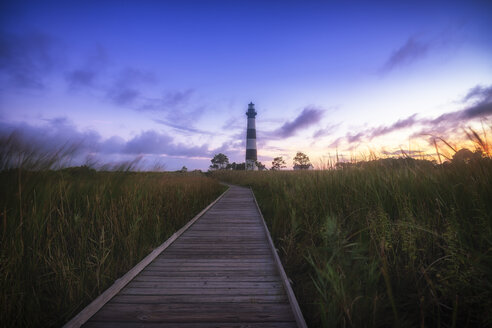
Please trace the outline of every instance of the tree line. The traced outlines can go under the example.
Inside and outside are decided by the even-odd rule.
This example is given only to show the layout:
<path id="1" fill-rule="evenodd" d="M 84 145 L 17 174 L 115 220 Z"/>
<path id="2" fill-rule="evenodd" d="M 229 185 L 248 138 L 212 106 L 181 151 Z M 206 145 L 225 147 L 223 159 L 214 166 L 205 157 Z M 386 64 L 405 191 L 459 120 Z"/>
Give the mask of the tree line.
<path id="1" fill-rule="evenodd" d="M 234 162 L 230 163 L 228 157 L 224 153 L 215 154 L 211 161 L 210 170 L 245 170 L 245 162 L 239 163 Z M 302 152 L 297 152 L 297 153 L 293 160 L 293 170 L 303 170 L 312 169 L 313 167 L 308 156 Z M 287 167 L 285 161 L 282 156 L 274 158 L 272 162 L 270 170 L 279 170 Z M 262 163 L 257 160 L 255 164 L 258 170 L 267 170 L 266 166 Z"/>
<path id="2" fill-rule="evenodd" d="M 440 165 L 444 166 L 449 165 L 456 165 L 467 164 L 485 160 L 491 160 L 490 155 L 486 152 L 479 149 L 471 152 L 467 147 L 456 151 L 454 155 L 443 162 L 438 163 L 434 160 L 416 159 L 408 156 L 396 158 L 381 158 L 368 161 L 352 162 L 337 162 L 334 166 L 335 169 L 344 169 L 352 167 L 363 167 L 373 165 L 378 165 L 390 167 L 396 167 L 417 165 L 427 165 L 428 167 Z M 245 170 L 245 163 L 230 163 L 228 158 L 224 153 L 219 153 L 212 158 L 210 168 L 212 170 Z M 308 156 L 302 152 L 298 152 L 293 160 L 293 170 L 308 170 L 314 168 Z M 286 162 L 281 155 L 274 158 L 271 164 L 270 170 L 279 170 L 287 168 Z M 255 164 L 259 170 L 267 170 L 266 166 L 257 160 Z"/>

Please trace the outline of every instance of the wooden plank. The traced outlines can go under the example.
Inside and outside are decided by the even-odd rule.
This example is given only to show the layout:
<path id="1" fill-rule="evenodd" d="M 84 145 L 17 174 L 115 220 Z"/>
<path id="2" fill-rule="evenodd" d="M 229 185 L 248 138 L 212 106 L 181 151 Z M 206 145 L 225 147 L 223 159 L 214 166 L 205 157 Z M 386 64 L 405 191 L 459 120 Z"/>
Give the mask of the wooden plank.
<path id="1" fill-rule="evenodd" d="M 220 229 L 228 227 L 238 227 L 243 226 L 246 228 L 250 227 L 253 225 L 257 225 L 261 222 L 259 222 L 260 218 L 252 220 L 253 221 L 245 221 L 239 224 L 238 223 L 239 219 L 230 219 L 226 217 L 217 217 L 217 221 L 210 219 L 203 219 L 208 221 L 207 222 L 206 226 L 205 223 L 198 227 L 196 228 L 200 228 L 208 226 L 208 222 L 209 223 L 214 226 L 218 229 Z M 219 226 L 224 225 L 226 226 L 221 227 Z"/>
<path id="2" fill-rule="evenodd" d="M 226 194 L 228 190 L 227 190 L 198 214 L 183 227 L 175 233 L 167 240 L 148 255 L 134 267 L 130 270 L 122 277 L 116 280 L 112 286 L 111 286 L 62 327 L 70 328 L 75 327 L 79 327 L 83 324 L 90 318 L 113 297 L 129 282 L 139 273 L 163 251 L 170 245 L 194 223 Z"/>
<path id="3" fill-rule="evenodd" d="M 132 322 L 205 322 L 209 321 L 218 322 L 240 321 L 247 322 L 292 321 L 293 317 L 289 304 L 272 304 L 238 303 L 234 304 L 220 303 L 192 303 L 170 304 L 125 304 L 121 303 L 115 304 L 109 303 L 93 316 L 95 321 Z"/>
<path id="4" fill-rule="evenodd" d="M 151 263 L 151 265 L 159 266 L 182 267 L 191 266 L 198 267 L 196 266 L 212 267 L 233 266 L 237 265 L 242 266 L 250 266 L 248 267 L 259 265 L 272 265 L 273 263 L 267 260 L 244 260 L 240 259 L 233 260 L 221 259 L 209 261 L 199 260 L 193 261 L 178 259 L 159 259 Z"/>
<path id="5" fill-rule="evenodd" d="M 221 235 L 223 236 L 210 236 L 212 237 L 204 236 L 194 236 L 184 235 L 179 238 L 180 242 L 186 242 L 192 240 L 201 240 L 204 242 L 208 241 L 211 242 L 227 242 L 231 241 L 235 242 L 250 241 L 265 241 L 263 240 L 265 239 L 260 236 L 250 236 L 244 235 L 240 237 L 232 237 Z"/>
<path id="6" fill-rule="evenodd" d="M 230 303 L 287 303 L 288 299 L 286 294 L 272 295 L 257 294 L 241 295 L 123 295 L 117 294 L 109 303 L 125 303 L 140 304 L 187 303 L 208 303 L 206 302 L 217 303 L 221 302 Z"/>
<path id="7" fill-rule="evenodd" d="M 208 234 L 220 235 L 224 236 L 225 235 L 227 236 L 229 233 L 234 234 L 240 234 L 248 236 L 253 235 L 260 235 L 260 236 L 264 233 L 264 229 L 259 229 L 245 228 L 237 227 L 235 228 L 226 228 L 222 229 L 218 228 L 209 229 L 209 228 L 205 229 L 203 228 L 191 230 L 187 234 L 187 236 L 196 235 L 205 236 Z"/>
<path id="8" fill-rule="evenodd" d="M 235 229 L 239 228 L 249 230 L 259 230 L 263 231 L 262 227 L 257 224 L 260 222 L 253 222 L 249 223 L 237 224 L 237 221 L 235 224 L 229 223 L 220 222 L 215 223 L 207 222 L 207 224 L 203 223 L 194 227 L 188 231 L 204 230 L 221 231 L 223 231 L 229 229 Z"/>
<path id="9" fill-rule="evenodd" d="M 211 269 L 223 270 L 228 268 L 232 268 L 233 270 L 250 268 L 254 267 L 255 269 L 268 270 L 275 268 L 275 264 L 270 262 L 258 262 L 254 263 L 248 262 L 244 263 L 232 262 L 227 262 L 211 264 L 209 263 L 188 263 L 176 264 L 162 263 L 157 261 L 151 263 L 148 267 L 160 268 L 163 270 L 169 269 L 170 270 L 178 270 L 180 271 L 188 269 Z"/>
<path id="10" fill-rule="evenodd" d="M 270 256 L 271 252 L 268 254 L 181 254 L 177 253 L 171 254 L 166 254 L 164 258 L 171 259 L 230 259 L 228 258 L 237 259 L 245 258 L 251 259 L 264 258 Z"/>
<path id="11" fill-rule="evenodd" d="M 237 245 L 231 246 L 218 244 L 210 245 L 203 247 L 196 246 L 195 248 L 193 244 L 186 245 L 176 245 L 169 248 L 169 252 L 188 252 L 186 251 L 198 252 L 219 251 L 236 252 L 240 251 L 245 252 L 264 252 L 268 253 L 271 252 L 267 248 L 260 246 L 252 245 L 248 246 L 244 245 L 244 246 Z"/>
<path id="12" fill-rule="evenodd" d="M 282 289 L 270 289 L 266 290 L 262 289 L 244 288 L 239 288 L 235 289 L 231 288 L 221 288 L 199 289 L 166 288 L 137 288 L 125 287 L 118 293 L 121 295 L 254 295 L 258 294 L 263 295 L 284 295 L 285 291 Z"/>
<path id="13" fill-rule="evenodd" d="M 192 261 L 179 259 L 170 259 L 168 260 L 164 259 L 160 259 L 152 262 L 150 265 L 154 266 L 173 267 L 182 267 L 191 266 L 195 267 L 199 266 L 208 267 L 221 267 L 228 266 L 245 267 L 264 266 L 268 265 L 270 266 L 274 266 L 274 262 L 273 264 L 272 261 L 264 260 L 245 260 L 241 259 L 229 260 L 225 259 L 217 260 L 211 260 L 207 261 L 201 260 Z"/>
<path id="14" fill-rule="evenodd" d="M 222 267 L 220 268 L 215 268 L 199 267 L 172 269 L 160 267 L 152 267 L 146 268 L 147 272 L 158 272 L 164 274 L 172 274 L 176 275 L 187 274 L 191 274 L 195 273 L 197 275 L 206 274 L 211 272 L 217 275 L 241 275 L 246 273 L 257 274 L 272 274 L 270 275 L 278 274 L 276 267 L 272 266 L 273 267 L 267 267 L 256 269 L 249 267 L 227 268 Z"/>
<path id="15" fill-rule="evenodd" d="M 179 282 L 170 280 L 168 281 L 150 282 L 152 281 L 136 281 L 134 280 L 125 287 L 132 288 L 154 288 L 158 289 L 171 288 L 217 288 L 231 288 L 233 289 L 238 288 L 242 289 L 246 288 L 257 289 L 268 289 L 270 288 L 281 289 L 282 287 L 281 281 L 275 282 L 241 282 L 221 281 L 217 282 L 203 281 L 187 281 Z"/>
<path id="16" fill-rule="evenodd" d="M 271 258 L 267 257 L 258 259 L 196 259 L 191 261 L 184 259 L 167 259 L 164 257 L 157 257 L 152 263 L 164 263 L 172 265 L 173 264 L 185 264 L 189 263 L 198 264 L 207 264 L 211 265 L 223 263 L 233 264 L 236 263 L 252 263 L 250 264 L 259 263 L 271 263 Z"/>
<path id="17" fill-rule="evenodd" d="M 204 230 L 190 231 L 182 237 L 202 237 L 207 238 L 207 234 L 213 234 L 213 237 L 218 238 L 232 239 L 232 235 L 231 237 L 223 232 L 230 232 L 231 234 L 238 235 L 242 231 L 240 227 L 234 230 L 225 230 L 227 229 L 222 230 L 218 228 L 214 230 Z M 262 230 L 253 231 L 249 231 L 245 228 L 245 233 L 239 236 L 234 236 L 235 238 L 239 237 L 239 239 L 245 238 L 246 239 L 256 238 L 258 239 L 262 238 Z"/>
<path id="18" fill-rule="evenodd" d="M 236 256 L 238 258 L 246 256 L 265 256 L 272 255 L 270 251 L 254 251 L 249 252 L 245 251 L 228 251 L 224 250 L 220 251 L 212 251 L 212 250 L 208 252 L 204 251 L 200 251 L 194 252 L 191 250 L 186 251 L 171 251 L 166 255 L 170 258 L 174 256 L 174 258 L 183 258 L 187 257 L 196 258 L 228 258 L 232 256 Z"/>
<path id="19" fill-rule="evenodd" d="M 223 245 L 231 244 L 237 247 L 239 247 L 243 245 L 246 246 L 254 246 L 254 244 L 258 244 L 262 247 L 270 245 L 265 241 L 250 241 L 242 243 L 232 242 L 233 241 L 227 242 L 203 242 L 196 240 L 189 240 L 189 241 L 185 243 L 181 241 L 180 242 L 173 245 L 168 249 L 179 248 L 187 247 L 190 248 L 198 248 L 192 246 L 193 242 L 195 242 L 199 244 L 203 244 L 206 246 L 203 248 L 215 247 L 219 247 Z M 270 247 L 266 247 L 267 251 Z"/>
<path id="20" fill-rule="evenodd" d="M 203 226 L 197 227 L 193 229 L 190 229 L 189 232 L 204 231 L 210 231 L 219 232 L 231 230 L 237 232 L 238 232 L 238 228 L 242 229 L 239 231 L 258 231 L 263 232 L 263 228 L 261 227 L 250 227 L 249 223 L 248 225 L 244 224 L 246 225 L 229 226 L 225 226 L 219 227 L 218 225 L 210 226 Z"/>
<path id="21" fill-rule="evenodd" d="M 244 279 L 248 279 L 247 277 L 255 275 L 264 276 L 274 276 L 279 273 L 273 270 L 266 271 L 266 270 L 259 271 L 249 270 L 233 270 L 218 272 L 212 270 L 208 271 L 169 271 L 153 270 L 149 270 L 142 274 L 142 276 L 151 276 L 156 277 L 169 278 L 174 277 L 178 275 L 182 277 L 194 278 L 217 277 L 227 277 L 231 280 L 235 279 L 239 280 L 245 277 Z"/>
<path id="22" fill-rule="evenodd" d="M 279 275 L 271 275 L 243 274 L 239 275 L 236 273 L 229 275 L 210 275 L 212 274 L 205 275 L 189 274 L 185 275 L 181 274 L 179 276 L 166 274 L 161 274 L 158 272 L 149 271 L 147 272 L 143 272 L 136 277 L 133 281 L 177 281 L 175 282 L 184 281 L 211 281 L 209 282 L 218 281 L 234 281 L 238 282 L 245 281 L 255 281 L 259 282 L 264 281 L 281 281 Z"/>
<path id="23" fill-rule="evenodd" d="M 238 276 L 236 277 L 247 275 L 273 275 L 278 274 L 277 270 L 256 270 L 252 269 L 232 270 L 198 270 L 178 271 L 174 271 L 162 270 L 158 268 L 146 269 L 145 273 L 153 273 L 154 276 L 157 275 L 170 277 L 178 275 L 183 276 L 198 276 L 202 277 L 207 276 Z"/>
<path id="24" fill-rule="evenodd" d="M 193 254 L 181 257 L 176 258 L 174 255 L 168 254 L 161 255 L 157 258 L 160 260 L 169 260 L 167 259 L 179 260 L 225 260 L 229 259 L 234 260 L 248 260 L 267 259 L 271 259 L 270 254 L 264 255 L 253 255 L 251 254 L 239 256 L 235 255 L 232 255 L 225 257 L 223 255 L 219 255 L 219 257 L 214 256 L 196 255 L 194 256 Z"/>
<path id="25" fill-rule="evenodd" d="M 270 245 L 266 242 L 254 241 L 243 241 L 242 243 L 229 241 L 231 242 L 203 242 L 196 240 L 190 240 L 186 245 L 191 248 L 203 248 L 212 246 L 231 247 L 238 247 L 243 246 L 247 248 L 250 247 L 267 247 Z M 181 245 L 176 245 L 176 247 L 181 246 L 181 247 L 186 246 L 181 243 L 179 244 Z"/>
<path id="26" fill-rule="evenodd" d="M 137 323 L 133 322 L 90 322 L 86 324 L 86 327 L 91 328 L 155 328 L 208 328 L 216 327 L 239 328 L 292 328 L 297 326 L 295 321 L 288 322 L 208 322 L 202 323 L 198 322 L 194 323 L 182 323 L 174 322 L 166 323 L 158 322 L 160 323 L 142 322 Z"/>
<path id="27" fill-rule="evenodd" d="M 203 219 L 213 224 L 223 223 L 228 224 L 236 224 L 240 223 L 249 224 L 257 223 L 260 219 L 260 217 L 258 216 L 253 216 L 241 218 L 238 218 L 233 215 L 227 215 L 229 216 L 215 214 L 213 217 L 208 215 Z"/>
<path id="28" fill-rule="evenodd" d="M 268 255 L 272 254 L 272 251 L 268 249 L 235 249 L 237 250 L 231 249 L 207 249 L 199 248 L 193 249 L 171 249 L 167 251 L 167 255 L 174 254 L 190 254 L 201 255 L 199 254 L 206 255 L 218 254 L 227 255 L 225 254 L 232 255 Z"/>
<path id="29" fill-rule="evenodd" d="M 220 236 L 209 237 L 205 237 L 201 238 L 197 236 L 187 236 L 180 238 L 180 243 L 190 243 L 194 242 L 210 244 L 211 243 L 235 243 L 239 244 L 244 243 L 264 243 L 266 240 L 256 237 L 248 237 L 232 238 Z"/>
<path id="30" fill-rule="evenodd" d="M 193 252 L 193 250 L 172 250 L 166 255 L 169 256 L 175 255 L 184 256 L 188 255 L 191 256 L 204 256 L 208 257 L 213 256 L 226 256 L 224 257 L 233 256 L 254 256 L 252 255 L 265 256 L 273 254 L 270 250 L 258 250 L 254 251 L 250 250 L 249 251 L 243 250 L 238 250 L 234 251 L 230 250 L 219 250 L 199 251 Z"/>
<path id="31" fill-rule="evenodd" d="M 225 248 L 231 250 L 264 250 L 269 251 L 269 249 L 264 247 L 269 245 L 265 244 L 256 245 L 258 244 L 233 245 L 229 246 L 228 244 L 216 243 L 210 244 L 206 244 L 201 248 L 200 245 L 196 246 L 192 243 L 184 244 L 180 243 L 172 246 L 167 250 L 171 251 L 176 250 L 176 251 L 183 250 L 191 250 L 202 251 L 218 249 L 223 249 Z"/>

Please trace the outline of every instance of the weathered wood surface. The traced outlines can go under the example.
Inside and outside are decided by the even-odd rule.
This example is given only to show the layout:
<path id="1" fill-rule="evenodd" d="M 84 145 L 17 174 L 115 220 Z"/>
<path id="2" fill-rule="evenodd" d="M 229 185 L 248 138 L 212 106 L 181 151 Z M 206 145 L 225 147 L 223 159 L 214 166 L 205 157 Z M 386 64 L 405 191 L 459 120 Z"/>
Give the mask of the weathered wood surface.
<path id="1" fill-rule="evenodd" d="M 292 304 L 293 293 L 287 284 L 285 274 L 273 249 L 269 235 L 251 190 L 246 188 L 231 186 L 224 196 L 209 209 L 101 308 L 85 323 L 83 327 L 284 327 L 305 326 L 304 320 L 296 312 L 297 302 Z"/>

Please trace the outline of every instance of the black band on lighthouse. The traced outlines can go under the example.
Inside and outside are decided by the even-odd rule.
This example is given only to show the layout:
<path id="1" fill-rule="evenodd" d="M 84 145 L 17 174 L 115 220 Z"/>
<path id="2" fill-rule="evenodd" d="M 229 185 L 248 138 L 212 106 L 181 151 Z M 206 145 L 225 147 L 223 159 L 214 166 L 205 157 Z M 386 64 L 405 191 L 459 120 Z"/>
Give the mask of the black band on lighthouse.
<path id="1" fill-rule="evenodd" d="M 256 139 L 256 129 L 247 129 L 247 139 Z"/>
<path id="2" fill-rule="evenodd" d="M 255 160 L 256 162 L 257 158 L 257 150 L 255 149 L 246 149 L 246 159 L 249 160 Z"/>

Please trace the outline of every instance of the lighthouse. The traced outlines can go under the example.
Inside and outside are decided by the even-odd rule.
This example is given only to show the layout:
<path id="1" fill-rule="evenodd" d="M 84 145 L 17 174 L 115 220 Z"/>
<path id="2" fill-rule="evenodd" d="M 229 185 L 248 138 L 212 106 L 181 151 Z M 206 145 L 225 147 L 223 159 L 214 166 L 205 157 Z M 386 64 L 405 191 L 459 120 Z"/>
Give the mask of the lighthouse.
<path id="1" fill-rule="evenodd" d="M 246 153 L 245 170 L 257 170 L 256 162 L 257 160 L 256 135 L 255 118 L 257 114 L 254 107 L 254 104 L 251 102 L 248 106 L 248 111 L 246 112 L 247 118 L 247 125 L 246 148 Z"/>

